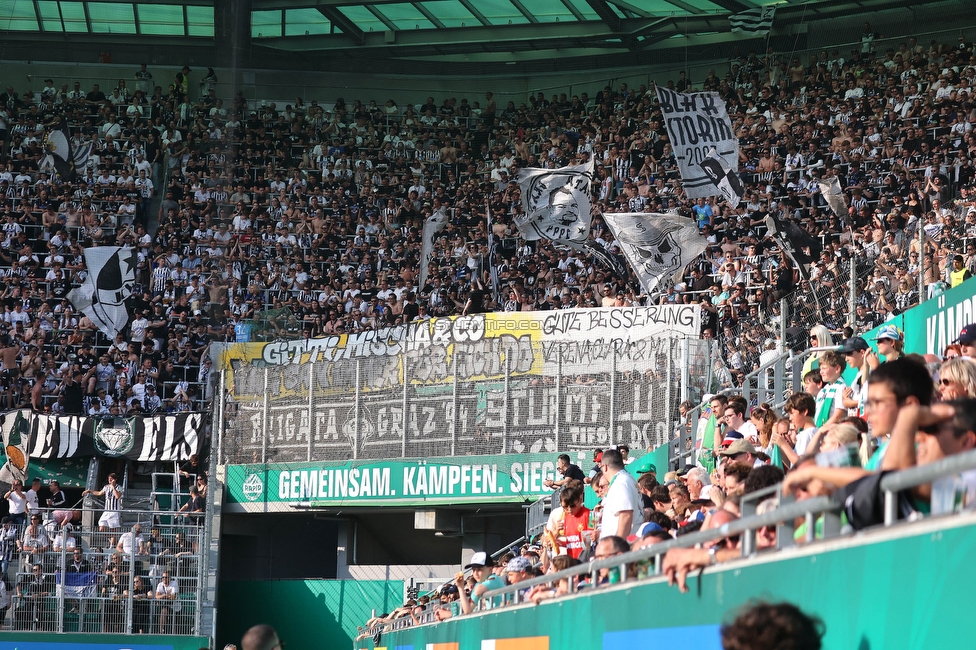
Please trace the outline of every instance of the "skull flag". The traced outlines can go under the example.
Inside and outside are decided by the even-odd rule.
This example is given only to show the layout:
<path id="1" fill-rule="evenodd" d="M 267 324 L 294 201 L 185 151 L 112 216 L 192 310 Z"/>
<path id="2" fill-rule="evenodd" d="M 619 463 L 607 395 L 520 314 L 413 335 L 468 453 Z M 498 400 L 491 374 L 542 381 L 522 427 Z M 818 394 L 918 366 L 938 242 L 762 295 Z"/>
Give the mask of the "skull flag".
<path id="1" fill-rule="evenodd" d="M 613 233 L 619 246 L 632 267 L 644 290 L 650 294 L 667 290 L 687 265 L 705 251 L 708 242 L 699 233 L 698 228 L 692 220 L 672 214 L 644 213 L 603 213 L 603 219 Z"/>
<path id="2" fill-rule="evenodd" d="M 125 301 L 130 295 L 135 281 L 135 273 L 138 261 L 136 248 L 129 248 L 104 246 L 85 249 L 85 257 L 88 275 L 81 287 L 72 290 L 68 295 L 68 299 L 76 309 L 85 313 L 100 330 L 111 339 L 127 325 L 128 313 Z"/>

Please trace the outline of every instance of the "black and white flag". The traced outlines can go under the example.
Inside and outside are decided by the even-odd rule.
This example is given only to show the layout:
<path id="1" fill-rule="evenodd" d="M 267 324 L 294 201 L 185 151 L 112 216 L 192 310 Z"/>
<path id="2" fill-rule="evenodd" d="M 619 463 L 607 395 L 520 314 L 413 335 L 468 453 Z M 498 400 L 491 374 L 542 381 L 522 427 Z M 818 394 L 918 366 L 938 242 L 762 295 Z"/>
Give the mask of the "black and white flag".
<path id="1" fill-rule="evenodd" d="M 423 226 L 422 236 L 420 272 L 419 286 L 422 291 L 426 284 L 428 275 L 428 267 L 433 258 L 434 246 L 437 234 L 447 225 L 448 219 L 446 212 L 446 208 L 442 207 L 437 211 L 427 218 Z"/>
<path id="2" fill-rule="evenodd" d="M 102 246 L 85 249 L 85 257 L 88 275 L 83 284 L 69 293 L 68 298 L 76 310 L 84 312 L 92 321 L 110 340 L 125 327 L 128 320 L 128 313 L 125 301 L 131 294 L 132 288 L 135 283 L 135 273 L 139 257 L 135 248 Z"/>
<path id="3" fill-rule="evenodd" d="M 827 179 L 818 181 L 818 184 L 821 194 L 834 214 L 839 218 L 843 218 L 847 216 L 847 205 L 845 196 L 838 177 L 832 176 Z"/>
<path id="4" fill-rule="evenodd" d="M 95 451 L 100 455 L 115 457 L 125 457 L 132 461 L 147 462 L 188 460 L 190 456 L 198 452 L 202 436 L 202 413 L 182 413 L 149 417 L 115 418 L 98 419 L 95 423 L 92 437 Z"/>
<path id="5" fill-rule="evenodd" d="M 767 229 L 767 235 L 774 240 L 793 262 L 803 279 L 809 279 L 809 273 L 806 266 L 819 258 L 822 247 L 820 240 L 812 236 L 795 223 L 788 220 L 782 221 L 768 214 L 764 219 Z"/>
<path id="6" fill-rule="evenodd" d="M 42 459 L 63 458 L 93 454 L 92 434 L 95 418 L 80 416 L 62 416 L 34 413 L 22 410 L 29 434 L 29 457 Z"/>
<path id="7" fill-rule="evenodd" d="M 566 167 L 554 170 L 529 168 L 519 170 L 518 180 L 521 191 L 524 213 L 515 217 L 515 222 L 525 240 L 549 239 L 567 245 L 571 243 L 582 244 L 589 236 L 591 221 L 591 183 L 593 176 L 594 164 L 592 158 L 586 164 Z"/>
<path id="8" fill-rule="evenodd" d="M 738 206 L 744 194 L 744 189 L 740 179 L 734 169 L 726 165 L 725 161 L 718 155 L 714 147 L 707 157 L 702 161 L 701 166 L 712 182 L 720 191 L 730 206 L 734 208 Z"/>
<path id="9" fill-rule="evenodd" d="M 688 198 L 694 199 L 720 195 L 720 190 L 703 167 L 703 163 L 711 154 L 721 160 L 723 169 L 738 169 L 739 143 L 732 130 L 732 125 L 725 103 L 716 92 L 679 93 L 657 85 L 656 92 L 668 135 L 681 177 L 682 185 Z"/>
<path id="10" fill-rule="evenodd" d="M 59 127 L 48 132 L 44 139 L 44 148 L 47 153 L 39 166 L 40 171 L 56 172 L 63 182 L 71 182 L 75 180 L 78 169 L 84 169 L 93 148 L 93 142 L 88 142 L 76 147 L 72 143 L 67 122 L 63 122 Z"/>
<path id="11" fill-rule="evenodd" d="M 751 9 L 735 14 L 729 15 L 729 21 L 732 32 L 745 33 L 755 35 L 765 35 L 769 33 L 772 25 L 775 13 L 775 6 L 764 7 Z"/>
<path id="12" fill-rule="evenodd" d="M 706 250 L 707 240 L 700 235 L 695 221 L 672 214 L 644 213 L 604 213 L 602 217 L 613 233 L 620 248 L 632 267 L 645 291 L 649 294 L 665 291 L 672 286 L 685 267 Z"/>

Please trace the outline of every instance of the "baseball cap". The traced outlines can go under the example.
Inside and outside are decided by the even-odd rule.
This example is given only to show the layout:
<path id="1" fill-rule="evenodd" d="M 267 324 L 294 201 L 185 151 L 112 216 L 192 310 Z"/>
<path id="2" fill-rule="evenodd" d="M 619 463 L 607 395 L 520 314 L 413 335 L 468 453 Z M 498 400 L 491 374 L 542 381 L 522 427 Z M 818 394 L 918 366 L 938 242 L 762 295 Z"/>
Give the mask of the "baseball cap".
<path id="1" fill-rule="evenodd" d="M 527 558 L 519 556 L 514 558 L 507 563 L 507 571 L 511 572 L 530 571 L 532 567 L 531 561 Z"/>
<path id="2" fill-rule="evenodd" d="M 953 342 L 965 345 L 973 343 L 976 339 L 976 324 L 969 324 L 963 327 L 958 338 Z"/>
<path id="3" fill-rule="evenodd" d="M 858 336 L 856 337 L 850 338 L 844 341 L 841 353 L 846 354 L 850 354 L 854 352 L 868 350 L 869 346 L 863 337 Z"/>
<path id="4" fill-rule="evenodd" d="M 636 533 L 627 537 L 627 541 L 631 543 L 651 534 L 660 533 L 665 533 L 664 529 L 658 524 L 654 522 L 644 522 L 638 529 Z"/>
<path id="5" fill-rule="evenodd" d="M 875 340 L 888 339 L 895 341 L 902 341 L 902 334 L 900 329 L 893 325 L 884 325 L 878 331 Z M 973 331 L 974 339 L 976 339 L 976 327 Z M 965 332 L 965 327 L 963 331 Z"/>
<path id="6" fill-rule="evenodd" d="M 719 455 L 730 456 L 745 453 L 756 454 L 757 450 L 749 440 L 743 439 L 738 439 L 733 442 L 725 449 L 718 452 Z"/>
<path id="7" fill-rule="evenodd" d="M 638 475 L 650 472 L 651 473 L 657 474 L 657 470 L 656 465 L 652 462 L 653 458 L 653 454 L 647 454 L 634 461 L 634 462 L 629 469 Z"/>
<path id="8" fill-rule="evenodd" d="M 723 447 L 727 447 L 732 444 L 736 441 L 744 438 L 743 434 L 735 430 L 730 431 L 726 432 L 722 444 Z"/>
<path id="9" fill-rule="evenodd" d="M 465 566 L 464 569 L 469 569 L 479 567 L 490 567 L 495 566 L 494 559 L 485 552 L 476 552 L 472 557 L 470 563 Z"/>

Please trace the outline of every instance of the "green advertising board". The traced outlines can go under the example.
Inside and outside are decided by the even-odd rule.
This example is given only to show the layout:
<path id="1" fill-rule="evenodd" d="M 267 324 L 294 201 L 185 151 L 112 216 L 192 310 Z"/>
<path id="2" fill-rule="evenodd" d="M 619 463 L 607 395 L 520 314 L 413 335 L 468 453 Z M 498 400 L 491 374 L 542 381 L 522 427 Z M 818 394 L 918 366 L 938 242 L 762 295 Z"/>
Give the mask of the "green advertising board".
<path id="1" fill-rule="evenodd" d="M 661 578 L 625 583 L 579 595 L 451 619 L 443 623 L 413 627 L 358 642 L 355 647 L 364 650 L 394 649 L 495 650 L 620 650 L 667 649 L 722 650 L 719 627 L 752 601 L 790 602 L 824 621 L 824 650 L 922 650 L 971 647 L 976 636 L 976 617 L 972 616 L 972 555 L 976 550 L 976 525 L 972 514 L 902 526 L 896 531 L 878 530 L 851 538 L 766 554 L 755 560 L 723 564 L 689 575 L 689 593 L 681 593 Z"/>
<path id="2" fill-rule="evenodd" d="M 495 503 L 519 503 L 536 500 L 553 492 L 543 484 L 545 480 L 556 478 L 557 452 L 548 453 L 450 457 L 422 459 L 368 460 L 361 461 L 243 465 L 227 465 L 226 483 L 228 490 L 227 506 L 232 510 L 257 511 L 289 510 L 295 507 L 414 506 Z M 589 453 L 572 451 L 570 458 L 586 470 Z"/>
<path id="3" fill-rule="evenodd" d="M 934 354 L 941 355 L 945 348 L 955 340 L 964 326 L 976 322 L 976 278 L 971 278 L 960 285 L 945 292 L 886 321 L 885 325 L 894 324 L 905 333 L 905 353 Z M 880 326 L 864 334 L 873 347 Z"/>

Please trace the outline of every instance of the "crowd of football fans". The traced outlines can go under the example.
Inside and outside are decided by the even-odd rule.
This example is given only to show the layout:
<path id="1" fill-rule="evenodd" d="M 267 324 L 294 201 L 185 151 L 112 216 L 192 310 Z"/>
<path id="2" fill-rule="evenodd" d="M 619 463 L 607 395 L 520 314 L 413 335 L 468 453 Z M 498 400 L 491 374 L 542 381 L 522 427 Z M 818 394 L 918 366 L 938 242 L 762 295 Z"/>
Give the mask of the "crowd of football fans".
<path id="1" fill-rule="evenodd" d="M 605 160 L 598 200 L 602 210 L 689 210 L 713 245 L 702 264 L 693 266 L 684 281 L 660 299 L 666 302 L 701 301 L 706 311 L 704 329 L 721 340 L 724 360 L 741 374 L 754 367 L 777 333 L 780 297 L 793 297 L 789 323 L 800 347 L 834 348 L 811 355 L 803 369 L 803 391 L 792 394 L 781 409 L 749 403 L 739 395 L 715 395 L 707 405 L 716 426 L 697 452 L 694 466 L 661 475 L 651 465 L 631 465 L 617 449 L 597 450 L 589 475 L 560 458 L 560 478 L 547 531 L 526 545 L 494 557 L 478 552 L 453 584 L 370 621 L 363 634 L 372 634 L 388 623 L 413 624 L 513 602 L 512 595 L 491 597 L 491 591 L 590 560 L 611 557 L 699 530 L 713 530 L 739 518 L 748 495 L 778 484 L 799 500 L 826 495 L 847 506 L 840 515 L 844 530 L 859 530 L 883 523 L 877 513 L 850 504 L 879 502 L 881 472 L 928 464 L 976 446 L 976 326 L 967 326 L 941 356 L 904 354 L 904 333 L 890 324 L 876 331 L 871 344 L 861 335 L 916 303 L 921 290 L 929 297 L 968 279 L 976 269 L 976 213 L 972 86 L 976 73 L 972 43 L 960 38 L 958 43 L 921 46 L 912 39 L 884 52 L 857 49 L 847 58 L 826 50 L 805 62 L 752 55 L 734 60 L 726 77 L 710 75 L 702 86 L 722 93 L 740 135 L 742 177 L 748 196 L 737 209 L 711 200 L 683 201 L 670 149 L 653 102 L 642 92 L 605 90 L 575 131 L 573 109 L 549 123 L 558 139 L 527 163 L 557 166 L 583 159 L 559 155 L 561 142 Z M 627 566 L 637 576 L 659 569 L 683 589 L 690 571 L 742 556 L 739 535 L 703 547 L 668 550 L 657 569 L 652 560 Z M 502 267 L 535 280 L 533 291 L 517 283 L 512 308 L 546 308 L 530 298 L 559 279 L 558 294 L 576 295 L 565 271 L 553 275 L 547 253 L 519 242 L 514 258 Z M 943 514 L 972 499 L 967 473 L 962 496 L 928 484 L 898 494 L 898 519 Z M 519 594 L 520 601 L 536 602 L 621 579 L 613 570 L 602 570 L 594 581 L 589 574 L 534 586 Z M 814 241 L 790 256 L 766 235 L 766 215 L 793 221 Z M 837 175 L 846 197 L 846 213 L 835 214 L 821 195 L 818 182 Z M 828 535 L 824 516 L 796 527 L 792 541 L 804 544 Z M 640 290 L 609 278 L 609 295 L 620 304 L 640 303 Z M 756 530 L 754 550 L 761 553 L 777 548 L 776 528 Z M 613 240 L 596 215 L 593 234 L 614 253 Z M 762 497 L 748 511 L 761 514 L 777 508 L 778 499 Z M 584 484 L 589 484 L 600 499 L 592 510 L 583 506 Z M 502 222 L 520 207 L 514 202 L 491 218 Z M 546 102 L 540 97 L 520 113 L 528 117 Z M 851 281 L 855 283 L 856 310 L 847 308 Z M 512 122 L 520 145 L 528 137 Z M 582 282 L 578 294 L 585 296 L 592 283 Z M 538 285 L 540 266 L 548 272 Z"/>
<path id="2" fill-rule="evenodd" d="M 430 622 L 510 604 L 534 603 L 635 578 L 660 574 L 686 592 L 688 575 L 715 564 L 884 524 L 882 473 L 930 464 L 976 448 L 976 325 L 969 325 L 945 352 L 944 360 L 902 352 L 902 332 L 890 325 L 879 330 L 876 352 L 863 337 L 853 337 L 809 357 L 803 392 L 792 393 L 781 410 L 749 403 L 741 395 L 712 395 L 702 419 L 711 421 L 692 463 L 677 471 L 659 471 L 646 456 L 632 461 L 626 447 L 595 450 L 588 473 L 564 455 L 557 460 L 558 479 L 546 483 L 556 489 L 546 530 L 523 546 L 493 557 L 479 551 L 451 585 L 368 621 L 363 636 L 399 626 Z M 751 545 L 745 546 L 744 533 L 715 534 L 712 542 L 677 548 L 626 563 L 625 577 L 619 567 L 606 567 L 498 593 L 501 589 L 595 560 L 604 560 L 666 542 L 697 531 L 716 531 L 746 516 L 774 511 L 786 495 L 799 500 L 828 496 L 836 504 L 833 516 L 826 513 L 754 529 Z M 972 472 L 963 472 L 959 480 L 942 480 L 896 492 L 896 520 L 951 514 L 973 506 L 976 483 Z M 590 508 L 584 505 L 586 485 L 592 487 L 597 500 Z"/>
<path id="3" fill-rule="evenodd" d="M 821 53 L 804 62 L 774 55 L 734 57 L 727 72 L 691 82 L 723 96 L 739 137 L 745 199 L 735 208 L 713 198 L 687 202 L 653 92 L 627 86 L 498 105 L 490 92 L 479 102 L 449 97 L 408 106 L 338 98 L 252 103 L 238 97 L 191 96 L 185 70 L 166 91 L 141 69 L 131 89 L 123 79 L 111 93 L 47 81 L 43 89 L 0 93 L 0 136 L 6 137 L 0 258 L 10 346 L 4 357 L 5 404 L 75 412 L 184 410 L 198 407 L 208 373 L 207 343 L 250 336 L 288 338 L 360 331 L 427 317 L 493 310 L 529 310 L 692 301 L 704 304 L 706 333 L 720 339 L 723 358 L 738 377 L 752 369 L 777 336 L 780 298 L 795 293 L 788 323 L 824 322 L 833 332 L 862 333 L 916 302 L 919 293 L 958 283 L 976 268 L 971 82 L 975 76 L 971 43 L 920 45 L 912 39 L 884 52 Z M 633 277 L 619 277 L 589 255 L 521 239 L 513 220 L 522 208 L 516 177 L 520 168 L 580 164 L 595 158 L 593 240 L 613 255 L 621 255 L 599 212 L 677 210 L 696 219 L 712 246 L 680 284 L 662 296 L 645 296 Z M 118 341 L 105 341 L 90 319 L 73 308 L 66 294 L 85 277 L 84 248 L 99 244 L 128 244 L 138 249 L 137 283 L 129 327 Z M 93 154 L 72 182 L 63 184 L 44 162 L 44 134 L 66 119 L 76 148 L 93 139 Z M 450 220 L 438 237 L 426 284 L 418 285 L 422 222 L 443 206 Z M 791 258 L 767 234 L 765 216 L 796 223 L 809 238 Z M 817 181 L 838 176 L 848 207 L 836 214 L 826 206 Z M 266 320 L 260 332 L 247 327 L 264 312 L 291 316 Z M 849 313 L 849 283 L 855 282 L 857 308 Z"/>

